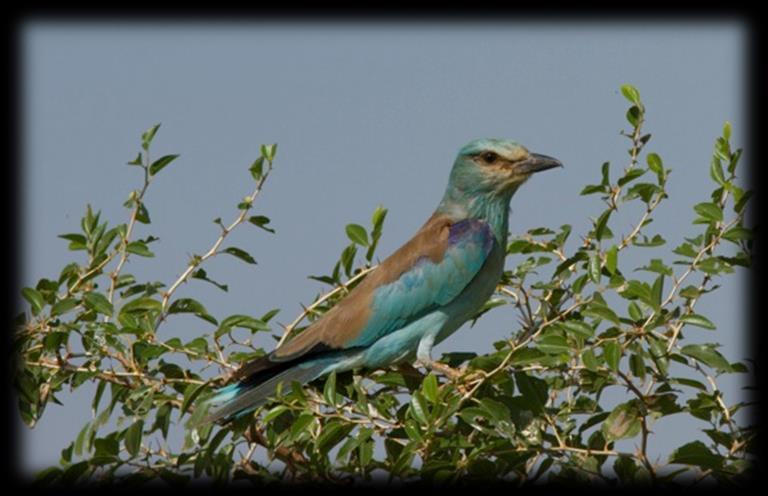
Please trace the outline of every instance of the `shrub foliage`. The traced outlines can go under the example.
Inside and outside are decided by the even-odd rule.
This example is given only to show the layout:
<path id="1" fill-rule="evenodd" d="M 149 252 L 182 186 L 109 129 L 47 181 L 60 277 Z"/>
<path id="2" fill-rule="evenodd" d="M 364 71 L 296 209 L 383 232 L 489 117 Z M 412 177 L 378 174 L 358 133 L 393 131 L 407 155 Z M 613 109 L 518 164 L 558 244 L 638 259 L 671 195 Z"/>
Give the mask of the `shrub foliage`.
<path id="1" fill-rule="evenodd" d="M 253 214 L 254 203 L 270 175 L 278 146 L 265 146 L 250 168 L 253 191 L 239 203 L 230 224 L 215 219 L 220 231 L 206 253 L 192 256 L 180 277 L 168 283 L 138 280 L 125 269 L 152 255 L 153 236 L 137 238 L 137 224 L 151 224 L 145 193 L 159 174 L 172 174 L 176 154 L 150 160 L 150 149 L 159 124 L 142 134 L 139 155 L 129 163 L 143 175 L 143 183 L 127 199 L 128 222 L 111 225 L 88 206 L 78 233 L 61 234 L 72 250 L 82 252 L 82 262 L 65 265 L 58 276 L 21 289 L 28 309 L 17 317 L 14 343 L 17 358 L 14 376 L 21 418 L 33 428 L 49 402 L 58 402 L 63 393 L 95 382 L 91 416 L 61 455 L 60 464 L 37 474 L 39 483 L 68 483 L 89 480 L 141 483 L 159 478 L 173 485 L 202 477 L 219 481 L 364 480 L 449 482 L 470 479 L 505 479 L 519 483 L 558 481 L 657 483 L 737 482 L 749 471 L 756 431 L 736 413 L 748 403 L 730 401 L 717 385 L 721 375 L 749 373 L 746 364 L 729 361 L 718 349 L 714 325 L 697 303 L 738 267 L 750 268 L 753 232 L 743 220 L 751 193 L 736 184 L 741 149 L 732 149 L 730 123 L 716 139 L 709 171 L 714 190 L 687 212 L 671 212 L 691 229 L 680 243 L 640 267 L 629 267 L 627 253 L 668 245 L 650 223 L 662 208 L 671 171 L 658 154 L 645 152 L 651 136 L 643 131 L 645 108 L 634 86 L 620 88 L 631 105 L 626 113 L 629 160 L 623 168 L 603 162 L 595 183 L 583 187 L 584 202 L 600 203 L 602 210 L 575 244 L 571 226 L 534 228 L 512 238 L 506 250 L 515 261 L 475 320 L 490 312 L 508 316 L 510 333 L 485 354 L 447 353 L 441 360 L 463 371 L 460 379 L 453 380 L 404 365 L 385 370 L 335 374 L 288 393 L 229 426 L 190 427 L 204 409 L 196 407 L 243 362 L 266 352 L 253 341 L 270 332 L 283 342 L 328 310 L 372 270 L 387 210 L 376 208 L 369 229 L 353 223 L 346 226 L 349 243 L 328 275 L 310 276 L 330 287 L 285 328 L 275 331 L 275 309 L 260 315 L 213 316 L 200 301 L 177 294 L 184 282 L 209 283 L 227 292 L 228 286 L 211 278 L 203 266 L 213 257 L 229 255 L 248 265 L 256 262 L 246 250 L 226 243 L 232 230 L 248 224 L 273 234 L 268 217 Z M 657 421 L 671 415 L 684 416 L 701 427 L 702 438 L 679 446 L 663 458 L 649 455 Z M 163 336 L 162 323 L 186 312 L 202 319 L 199 336 L 187 341 Z M 619 234 L 612 222 L 621 211 L 635 220 L 626 234 Z M 712 335 L 712 343 L 689 342 L 685 335 Z M 623 393 L 618 403 L 602 393 L 612 388 Z"/>

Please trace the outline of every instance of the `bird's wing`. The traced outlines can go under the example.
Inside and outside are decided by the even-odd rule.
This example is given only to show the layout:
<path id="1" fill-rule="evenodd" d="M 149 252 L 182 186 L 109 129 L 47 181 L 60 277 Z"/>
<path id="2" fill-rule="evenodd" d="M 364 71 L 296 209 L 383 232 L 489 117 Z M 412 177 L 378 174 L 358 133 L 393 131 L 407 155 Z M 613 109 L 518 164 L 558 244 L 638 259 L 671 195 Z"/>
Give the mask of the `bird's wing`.
<path id="1" fill-rule="evenodd" d="M 442 215 L 433 215 L 414 237 L 389 257 L 331 310 L 302 333 L 270 354 L 271 362 L 292 360 L 309 353 L 369 346 L 378 339 L 456 298 L 480 270 L 496 242 L 495 237 L 487 222 L 476 219 L 467 219 L 454 222 Z"/>

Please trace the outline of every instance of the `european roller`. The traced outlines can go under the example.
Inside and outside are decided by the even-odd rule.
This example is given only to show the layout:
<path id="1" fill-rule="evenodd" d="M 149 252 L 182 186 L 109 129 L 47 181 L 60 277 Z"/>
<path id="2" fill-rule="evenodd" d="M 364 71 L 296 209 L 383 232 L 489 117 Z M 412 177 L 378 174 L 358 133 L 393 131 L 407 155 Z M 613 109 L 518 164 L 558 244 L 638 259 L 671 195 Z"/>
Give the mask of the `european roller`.
<path id="1" fill-rule="evenodd" d="M 453 165 L 446 190 L 437 208 L 414 236 L 387 258 L 335 306 L 297 336 L 266 355 L 245 364 L 233 374 L 233 383 L 217 391 L 208 403 L 213 407 L 205 421 L 225 422 L 252 411 L 274 393 L 279 383 L 289 386 L 295 381 L 304 384 L 326 374 L 364 368 L 378 369 L 403 361 L 416 361 L 420 366 L 450 374 L 452 369 L 432 359 L 432 347 L 454 332 L 478 310 L 493 293 L 503 272 L 508 232 L 509 203 L 514 193 L 534 173 L 563 165 L 554 158 L 530 152 L 517 142 L 503 139 L 477 139 L 462 147 Z"/>

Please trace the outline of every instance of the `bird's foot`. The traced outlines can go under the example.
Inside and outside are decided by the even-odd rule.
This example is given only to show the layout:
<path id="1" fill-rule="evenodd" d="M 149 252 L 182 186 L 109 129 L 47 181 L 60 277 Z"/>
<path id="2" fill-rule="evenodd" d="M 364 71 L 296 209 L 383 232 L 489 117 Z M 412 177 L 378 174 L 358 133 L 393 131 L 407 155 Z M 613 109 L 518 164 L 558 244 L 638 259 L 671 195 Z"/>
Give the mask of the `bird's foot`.
<path id="1" fill-rule="evenodd" d="M 456 381 L 464 375 L 464 371 L 455 369 L 443 363 L 431 360 L 425 360 L 419 359 L 416 364 L 423 366 L 427 369 L 439 372 L 448 377 L 452 380 Z"/>

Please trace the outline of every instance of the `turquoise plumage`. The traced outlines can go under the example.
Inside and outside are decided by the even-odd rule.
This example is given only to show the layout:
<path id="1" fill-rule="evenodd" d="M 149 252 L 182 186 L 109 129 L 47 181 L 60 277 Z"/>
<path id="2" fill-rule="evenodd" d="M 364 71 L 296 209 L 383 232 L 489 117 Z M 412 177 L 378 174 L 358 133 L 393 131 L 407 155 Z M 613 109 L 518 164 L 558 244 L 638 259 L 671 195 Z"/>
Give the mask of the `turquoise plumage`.
<path id="1" fill-rule="evenodd" d="M 233 375 L 234 383 L 220 389 L 207 403 L 213 407 L 205 421 L 224 422 L 252 411 L 269 397 L 281 382 L 286 386 L 295 381 L 303 384 L 328 373 L 361 368 L 381 368 L 400 361 L 416 359 L 423 366 L 450 374 L 452 369 L 431 359 L 431 348 L 455 331 L 480 308 L 492 294 L 502 273 L 507 239 L 509 202 L 516 189 L 535 172 L 562 165 L 558 160 L 531 152 L 512 140 L 481 139 L 472 141 L 461 149 L 454 163 L 444 196 L 434 213 L 412 238 L 385 260 L 339 303 L 299 335 L 265 356 L 246 364 Z"/>

